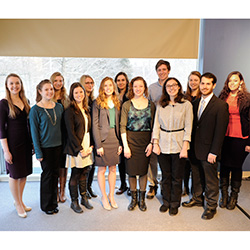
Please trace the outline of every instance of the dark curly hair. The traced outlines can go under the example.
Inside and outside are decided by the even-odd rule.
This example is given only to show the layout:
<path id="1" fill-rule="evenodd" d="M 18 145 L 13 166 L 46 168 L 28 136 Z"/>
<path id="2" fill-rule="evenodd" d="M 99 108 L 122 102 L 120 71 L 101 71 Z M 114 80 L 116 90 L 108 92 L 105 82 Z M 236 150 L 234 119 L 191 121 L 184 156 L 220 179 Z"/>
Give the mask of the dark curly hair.
<path id="1" fill-rule="evenodd" d="M 238 90 L 237 95 L 237 106 L 239 107 L 239 111 L 250 105 L 250 94 L 247 89 L 246 86 L 244 79 L 242 75 L 239 71 L 233 71 L 228 75 L 223 88 L 219 96 L 220 99 L 226 101 L 227 98 L 230 92 L 228 85 L 230 78 L 234 75 L 238 75 L 240 79 L 241 83 Z"/>
<path id="2" fill-rule="evenodd" d="M 162 95 L 159 101 L 160 106 L 164 107 L 163 108 L 167 106 L 168 105 L 170 101 L 170 97 L 166 90 L 166 85 L 168 81 L 172 80 L 176 81 L 177 85 L 178 83 L 179 89 L 178 93 L 175 99 L 173 100 L 178 103 L 183 103 L 183 100 L 184 96 L 181 83 L 178 81 L 179 80 L 173 77 L 171 77 L 169 78 L 164 82 L 162 90 Z"/>

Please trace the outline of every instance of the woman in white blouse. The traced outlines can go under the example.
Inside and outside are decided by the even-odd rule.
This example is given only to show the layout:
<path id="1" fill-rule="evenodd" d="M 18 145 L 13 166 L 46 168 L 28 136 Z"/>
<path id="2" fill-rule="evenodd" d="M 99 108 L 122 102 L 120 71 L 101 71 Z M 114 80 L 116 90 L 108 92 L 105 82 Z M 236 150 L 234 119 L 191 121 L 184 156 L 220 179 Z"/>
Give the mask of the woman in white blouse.
<path id="1" fill-rule="evenodd" d="M 169 208 L 169 215 L 175 215 L 178 213 L 178 209 L 180 205 L 182 189 L 182 182 L 185 164 L 185 160 L 188 156 L 189 143 L 191 140 L 191 136 L 193 116 L 192 105 L 189 101 L 184 100 L 184 96 L 180 82 L 175 78 L 168 78 L 163 86 L 162 95 L 156 110 L 153 132 L 153 144 L 154 142 L 153 152 L 157 154 L 159 163 L 162 173 L 162 186 L 163 204 L 160 208 L 160 212 L 166 212 Z"/>

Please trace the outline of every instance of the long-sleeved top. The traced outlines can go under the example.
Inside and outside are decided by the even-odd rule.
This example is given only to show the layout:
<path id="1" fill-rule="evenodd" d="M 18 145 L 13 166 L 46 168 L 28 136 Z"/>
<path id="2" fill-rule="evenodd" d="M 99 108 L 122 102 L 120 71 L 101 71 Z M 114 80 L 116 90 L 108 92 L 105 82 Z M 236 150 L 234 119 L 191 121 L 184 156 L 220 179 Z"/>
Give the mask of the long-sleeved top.
<path id="1" fill-rule="evenodd" d="M 191 141 L 191 136 L 193 119 L 193 115 L 192 104 L 188 101 L 185 100 L 183 103 L 175 103 L 174 105 L 170 105 L 170 104 L 163 108 L 161 105 L 157 105 L 154 123 L 153 134 L 153 139 L 159 139 L 159 145 L 161 149 L 161 153 L 167 154 L 171 154 L 178 153 L 181 151 L 184 141 Z"/>
<path id="2" fill-rule="evenodd" d="M 156 106 L 159 100 L 160 100 L 162 93 L 162 85 L 158 82 L 160 81 L 158 81 L 150 85 L 149 86 L 149 100 L 153 101 Z"/>
<path id="3" fill-rule="evenodd" d="M 45 148 L 54 147 L 62 145 L 61 122 L 63 111 L 63 107 L 60 103 L 56 103 L 55 107 L 54 107 L 56 115 L 56 122 L 55 126 L 53 126 L 50 119 L 44 109 L 44 108 L 37 106 L 39 105 L 34 105 L 31 109 L 29 115 L 30 125 L 32 138 L 36 156 L 37 159 L 43 158 L 43 156 L 41 148 Z M 46 109 L 49 113 L 53 121 L 55 120 L 53 109 Z"/>

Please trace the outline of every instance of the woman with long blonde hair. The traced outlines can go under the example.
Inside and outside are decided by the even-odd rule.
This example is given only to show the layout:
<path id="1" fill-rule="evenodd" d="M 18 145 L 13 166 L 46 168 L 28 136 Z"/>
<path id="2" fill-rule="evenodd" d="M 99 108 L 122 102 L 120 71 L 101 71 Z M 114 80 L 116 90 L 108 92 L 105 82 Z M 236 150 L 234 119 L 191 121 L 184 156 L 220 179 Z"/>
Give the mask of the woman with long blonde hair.
<path id="1" fill-rule="evenodd" d="M 112 78 L 106 76 L 102 81 L 100 85 L 98 98 L 93 102 L 92 113 L 92 126 L 93 136 L 95 144 L 95 165 L 98 166 L 98 182 L 102 195 L 102 199 L 101 197 L 103 207 L 107 210 L 111 210 L 111 206 L 112 208 L 119 208 L 114 199 L 114 194 L 116 179 L 116 166 L 120 161 L 119 155 L 121 154 L 122 150 L 120 139 L 119 123 L 120 117 L 120 100 L 119 102 L 116 86 Z M 109 195 L 106 194 L 105 179 L 106 166 L 108 166 L 109 170 L 108 180 L 109 184 Z"/>
<path id="2" fill-rule="evenodd" d="M 25 218 L 28 215 L 25 213 L 31 210 L 31 208 L 25 205 L 22 199 L 24 189 L 26 182 L 26 177 L 32 173 L 32 147 L 31 138 L 29 132 L 28 121 L 28 117 L 30 109 L 27 98 L 26 98 L 21 78 L 17 75 L 12 73 L 13 74 L 8 75 L 5 82 L 6 97 L 0 101 L 0 139 L 4 154 L 4 158 L 6 163 L 6 168 L 9 175 L 9 186 L 15 203 L 14 203 L 19 217 Z"/>

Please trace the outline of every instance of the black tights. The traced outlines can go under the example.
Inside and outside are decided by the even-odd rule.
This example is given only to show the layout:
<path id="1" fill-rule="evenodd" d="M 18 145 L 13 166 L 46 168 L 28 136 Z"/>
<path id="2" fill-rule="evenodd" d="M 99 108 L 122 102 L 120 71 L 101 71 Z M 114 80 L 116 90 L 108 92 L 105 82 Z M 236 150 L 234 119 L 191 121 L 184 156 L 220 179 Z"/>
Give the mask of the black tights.
<path id="1" fill-rule="evenodd" d="M 147 179 L 147 173 L 146 175 L 140 176 L 139 177 L 139 183 L 140 191 L 146 191 Z M 129 176 L 129 181 L 130 189 L 131 191 L 135 191 L 137 188 L 137 180 L 136 176 Z"/>
<path id="2" fill-rule="evenodd" d="M 78 185 L 78 182 L 84 180 L 86 180 L 91 166 L 87 166 L 89 167 L 79 168 L 73 167 L 71 170 L 71 176 L 69 181 L 69 185 L 71 186 L 75 186 Z"/>
<path id="3" fill-rule="evenodd" d="M 235 182 L 241 182 L 242 178 L 242 168 L 238 167 L 229 167 L 222 165 L 221 164 L 220 171 L 220 178 L 225 178 L 229 180 L 230 173 L 231 171 L 231 182 L 237 181 Z"/>

